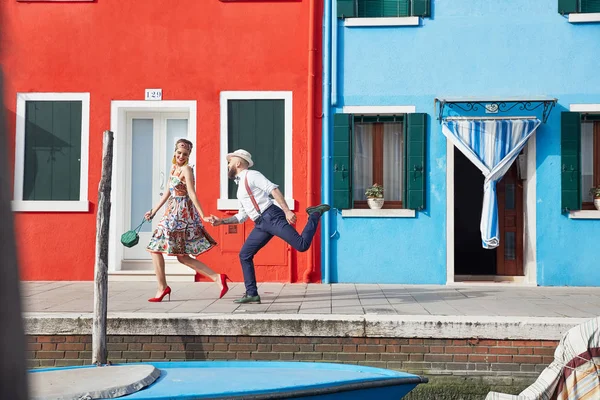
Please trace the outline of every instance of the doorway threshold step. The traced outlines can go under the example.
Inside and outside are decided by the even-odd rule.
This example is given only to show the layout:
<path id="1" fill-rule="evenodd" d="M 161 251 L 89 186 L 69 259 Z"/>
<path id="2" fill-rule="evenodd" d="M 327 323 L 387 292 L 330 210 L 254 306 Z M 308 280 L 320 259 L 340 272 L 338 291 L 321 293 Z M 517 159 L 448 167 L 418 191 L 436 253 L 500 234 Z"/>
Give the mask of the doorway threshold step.
<path id="1" fill-rule="evenodd" d="M 487 284 L 500 285 L 505 284 L 509 285 L 530 286 L 537 286 L 529 282 L 525 276 L 517 276 L 495 275 L 455 275 L 454 279 L 454 283 L 461 284 L 459 283 L 472 284 Z"/>

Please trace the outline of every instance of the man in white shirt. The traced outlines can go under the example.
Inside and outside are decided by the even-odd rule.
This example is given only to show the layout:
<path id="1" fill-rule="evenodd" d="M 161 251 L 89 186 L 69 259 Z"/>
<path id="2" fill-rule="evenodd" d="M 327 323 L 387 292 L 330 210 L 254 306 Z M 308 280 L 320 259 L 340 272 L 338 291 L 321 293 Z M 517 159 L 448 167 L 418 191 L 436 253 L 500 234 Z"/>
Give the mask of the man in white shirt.
<path id="1" fill-rule="evenodd" d="M 235 180 L 238 185 L 237 196 L 240 203 L 239 212 L 232 217 L 224 219 L 212 216 L 214 226 L 225 224 L 237 224 L 242 223 L 249 217 L 255 222 L 255 226 L 242 247 L 239 255 L 244 277 L 246 292 L 242 298 L 233 301 L 237 303 L 261 303 L 257 289 L 253 259 L 255 254 L 270 241 L 273 236 L 277 236 L 283 239 L 298 251 L 303 252 L 309 248 L 316 232 L 321 215 L 330 209 L 329 205 L 323 204 L 306 209 L 309 219 L 301 235 L 290 224 L 296 223 L 296 216 L 288 207 L 283 195 L 276 184 L 269 181 L 264 175 L 257 171 L 247 169 L 253 166 L 251 154 L 243 149 L 239 149 L 227 155 L 229 178 Z M 275 206 L 269 195 L 273 196 L 281 208 Z"/>

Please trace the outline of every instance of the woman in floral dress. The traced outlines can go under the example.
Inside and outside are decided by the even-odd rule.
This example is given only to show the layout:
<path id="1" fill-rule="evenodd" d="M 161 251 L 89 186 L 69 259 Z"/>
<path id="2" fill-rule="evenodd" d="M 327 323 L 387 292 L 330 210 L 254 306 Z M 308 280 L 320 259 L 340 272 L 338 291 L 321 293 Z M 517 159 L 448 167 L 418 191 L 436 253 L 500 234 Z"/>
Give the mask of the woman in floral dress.
<path id="1" fill-rule="evenodd" d="M 169 178 L 169 190 L 165 193 L 156 206 L 145 214 L 146 220 L 151 220 L 161 207 L 168 201 L 166 210 L 146 249 L 151 253 L 158 283 L 158 289 L 155 297 L 147 300 L 151 302 L 160 302 L 167 294 L 170 300 L 171 289 L 166 283 L 164 255 L 176 256 L 178 261 L 219 284 L 221 288 L 220 299 L 228 291 L 227 280 L 227 275 L 218 274 L 202 262 L 198 261 L 195 257 L 213 248 L 217 243 L 204 228 L 202 221 L 211 222 L 211 218 L 205 216 L 195 193 L 193 170 L 187 165 L 193 145 L 190 141 L 181 138 L 176 144 L 172 167 Z"/>

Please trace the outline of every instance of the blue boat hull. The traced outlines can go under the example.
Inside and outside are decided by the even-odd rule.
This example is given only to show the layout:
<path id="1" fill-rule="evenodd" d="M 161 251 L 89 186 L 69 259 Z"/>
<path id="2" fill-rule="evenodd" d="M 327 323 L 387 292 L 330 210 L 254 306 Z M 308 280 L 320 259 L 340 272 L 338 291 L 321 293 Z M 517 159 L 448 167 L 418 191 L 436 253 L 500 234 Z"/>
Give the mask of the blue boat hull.
<path id="1" fill-rule="evenodd" d="M 347 400 L 358 399 L 399 400 L 421 383 L 426 383 L 427 379 L 411 374 L 384 369 L 342 364 L 298 362 L 216 362 L 200 361 L 198 362 L 172 362 L 140 363 L 151 365 L 160 370 L 161 375 L 154 383 L 144 389 L 119 398 L 126 400 L 178 400 L 201 399 L 235 399 L 254 400 L 295 399 L 325 400 L 343 399 Z M 57 369 L 33 370 L 36 373 Z"/>
<path id="2" fill-rule="evenodd" d="M 386 382 L 386 386 L 376 387 L 365 385 L 348 386 L 341 385 L 337 387 L 332 387 L 328 390 L 308 389 L 304 391 L 281 391 L 277 393 L 256 395 L 244 395 L 239 399 L 250 400 L 266 400 L 285 399 L 326 400 L 363 400 L 367 399 L 380 400 L 396 400 L 401 399 L 416 387 L 418 383 L 405 383 L 399 382 L 396 384 L 390 384 Z M 223 397 L 220 399 L 238 399 L 235 397 Z"/>

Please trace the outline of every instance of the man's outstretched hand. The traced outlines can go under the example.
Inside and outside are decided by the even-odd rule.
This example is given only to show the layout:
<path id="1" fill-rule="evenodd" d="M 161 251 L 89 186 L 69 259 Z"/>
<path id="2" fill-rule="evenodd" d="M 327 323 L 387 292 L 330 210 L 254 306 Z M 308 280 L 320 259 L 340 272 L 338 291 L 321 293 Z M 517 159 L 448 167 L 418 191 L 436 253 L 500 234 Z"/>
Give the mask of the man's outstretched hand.
<path id="1" fill-rule="evenodd" d="M 211 216 L 207 218 L 211 221 L 209 221 L 212 225 L 213 226 L 218 226 L 222 224 L 222 219 L 219 218 L 213 215 L 211 215 Z"/>
<path id="2" fill-rule="evenodd" d="M 293 225 L 294 224 L 295 224 L 297 219 L 296 216 L 293 211 L 289 210 L 285 212 L 285 215 L 288 222 Z"/>

